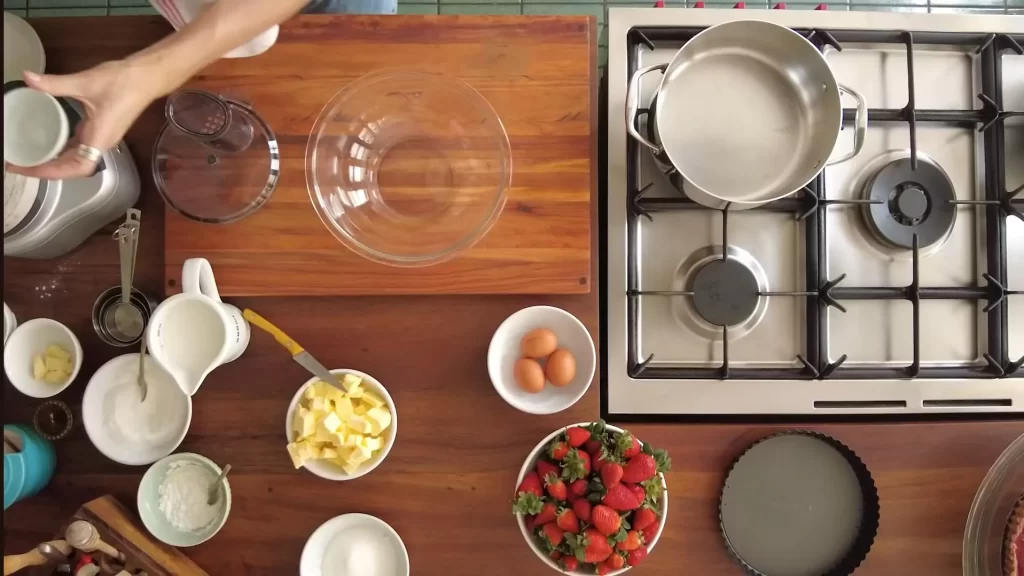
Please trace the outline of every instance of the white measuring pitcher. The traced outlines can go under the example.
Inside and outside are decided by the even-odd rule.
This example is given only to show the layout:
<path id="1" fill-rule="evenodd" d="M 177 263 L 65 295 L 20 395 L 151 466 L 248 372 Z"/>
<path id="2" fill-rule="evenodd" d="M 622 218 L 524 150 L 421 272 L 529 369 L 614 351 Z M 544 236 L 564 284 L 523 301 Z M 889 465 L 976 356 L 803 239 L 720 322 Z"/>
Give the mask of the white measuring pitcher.
<path id="1" fill-rule="evenodd" d="M 236 359 L 245 351 L 250 339 L 250 328 L 238 307 L 222 302 L 209 261 L 203 258 L 191 258 L 184 263 L 181 283 L 183 292 L 170 297 L 160 304 L 152 314 L 146 334 L 146 342 L 149 352 L 173 377 L 186 394 L 193 395 L 212 370 L 221 365 Z"/>

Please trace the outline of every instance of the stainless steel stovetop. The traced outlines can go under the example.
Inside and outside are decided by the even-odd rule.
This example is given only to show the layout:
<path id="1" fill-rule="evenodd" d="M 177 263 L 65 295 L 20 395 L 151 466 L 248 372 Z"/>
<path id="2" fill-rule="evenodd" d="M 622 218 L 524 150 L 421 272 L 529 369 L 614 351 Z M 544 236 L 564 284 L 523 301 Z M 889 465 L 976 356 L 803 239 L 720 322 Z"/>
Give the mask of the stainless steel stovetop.
<path id="1" fill-rule="evenodd" d="M 1024 17 L 874 13 L 613 8 L 609 11 L 607 240 L 604 411 L 607 416 L 779 414 L 822 417 L 858 414 L 997 413 L 1024 412 L 1024 275 L 1024 115 L 1024 85 L 1024 55 L 1017 55 L 1015 45 L 1024 44 Z M 685 41 L 707 26 L 740 18 L 768 20 L 815 36 L 839 81 L 863 93 L 871 110 L 865 146 L 854 160 L 829 168 L 807 189 L 787 200 L 751 210 L 724 212 L 696 206 L 677 190 L 648 150 L 627 136 L 624 115 L 628 75 L 639 67 L 668 61 Z M 868 224 L 870 210 L 885 209 L 885 202 L 870 204 L 868 189 L 884 166 L 909 162 L 914 156 L 919 166 L 950 187 L 952 225 L 921 236 L 916 259 L 910 243 L 902 249 Z M 693 289 L 692 277 L 702 265 L 721 256 L 724 247 L 754 273 L 762 293 L 750 318 L 725 330 L 702 319 L 691 297 L 663 293 Z M 642 80 L 641 103 L 649 102 L 661 77 L 652 73 Z M 851 148 L 853 130 L 844 130 L 834 156 Z"/>

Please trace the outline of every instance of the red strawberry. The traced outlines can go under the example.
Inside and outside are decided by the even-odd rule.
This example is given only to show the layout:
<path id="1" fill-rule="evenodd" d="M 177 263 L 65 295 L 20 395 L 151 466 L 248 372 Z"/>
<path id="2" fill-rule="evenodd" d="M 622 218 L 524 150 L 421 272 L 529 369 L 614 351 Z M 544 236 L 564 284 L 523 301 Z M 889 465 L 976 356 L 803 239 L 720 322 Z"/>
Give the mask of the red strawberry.
<path id="1" fill-rule="evenodd" d="M 562 481 L 560 477 L 553 473 L 552 473 L 545 477 L 545 484 L 548 495 L 557 500 L 564 501 L 567 499 L 567 489 L 566 484 Z"/>
<path id="2" fill-rule="evenodd" d="M 572 501 L 585 497 L 587 493 L 588 482 L 584 479 L 580 479 L 572 482 L 569 486 L 569 499 Z"/>
<path id="3" fill-rule="evenodd" d="M 602 503 L 615 510 L 622 511 L 628 511 L 638 508 L 643 502 L 643 497 L 636 494 L 625 485 L 621 483 L 610 488 L 607 493 L 602 499 Z"/>
<path id="4" fill-rule="evenodd" d="M 541 528 L 543 537 L 549 542 L 552 547 L 558 546 L 562 541 L 564 535 L 563 530 L 553 523 L 543 524 Z"/>
<path id="5" fill-rule="evenodd" d="M 557 475 L 560 474 L 560 467 L 556 464 L 544 459 L 541 459 L 537 461 L 536 470 L 539 478 L 546 478 L 548 474 L 553 473 Z"/>
<path id="6" fill-rule="evenodd" d="M 591 471 L 591 467 L 590 456 L 585 451 L 574 449 L 570 449 L 564 459 L 563 464 L 562 476 L 571 481 L 587 478 Z"/>
<path id="7" fill-rule="evenodd" d="M 577 559 L 583 562 L 596 564 L 602 562 L 608 558 L 613 551 L 606 537 L 593 528 L 587 528 L 582 535 L 570 537 L 569 543 L 575 554 Z"/>
<path id="8" fill-rule="evenodd" d="M 593 507 L 591 513 L 591 522 L 596 529 L 604 536 L 613 536 L 618 532 L 621 526 L 621 517 L 615 510 L 608 506 L 599 504 Z"/>
<path id="9" fill-rule="evenodd" d="M 575 571 L 579 568 L 579 563 L 577 559 L 573 556 L 564 556 L 562 559 L 562 565 L 565 571 Z"/>
<path id="10" fill-rule="evenodd" d="M 618 484 L 623 479 L 624 473 L 623 467 L 614 462 L 607 462 L 600 470 L 600 475 L 603 483 L 606 488 L 610 488 Z"/>
<path id="11" fill-rule="evenodd" d="M 553 503 L 548 502 L 543 505 L 542 511 L 535 516 L 535 526 L 537 526 L 555 521 L 556 518 L 557 508 Z"/>
<path id="12" fill-rule="evenodd" d="M 559 549 L 554 549 L 549 553 L 549 557 L 553 559 L 554 560 L 558 560 L 562 558 L 562 553 Z"/>
<path id="13" fill-rule="evenodd" d="M 617 570 L 625 567 L 626 561 L 625 557 L 617 553 L 614 553 L 603 563 L 607 566 L 613 570 Z"/>
<path id="14" fill-rule="evenodd" d="M 528 472 L 516 491 L 517 494 L 528 493 L 533 494 L 539 498 L 543 496 L 543 490 L 539 476 L 534 472 Z"/>
<path id="15" fill-rule="evenodd" d="M 572 508 L 579 520 L 589 523 L 591 520 L 592 506 L 585 498 L 572 502 Z"/>
<path id="16" fill-rule="evenodd" d="M 606 448 L 603 446 L 597 450 L 597 454 L 592 454 L 593 470 L 599 471 L 609 462 L 621 463 L 617 457 Z"/>
<path id="17" fill-rule="evenodd" d="M 575 534 L 579 533 L 580 529 L 579 521 L 575 513 L 572 509 L 563 509 L 558 512 L 556 519 L 556 525 L 565 532 Z"/>
<path id="18" fill-rule="evenodd" d="M 558 461 L 562 461 L 565 457 L 569 450 L 569 446 L 564 442 L 560 441 L 556 441 L 551 446 L 549 450 L 549 454 L 552 459 Z"/>
<path id="19" fill-rule="evenodd" d="M 660 521 L 657 521 L 646 528 L 642 529 L 642 533 L 645 544 L 652 542 L 659 531 L 661 526 Z"/>
<path id="20" fill-rule="evenodd" d="M 656 522 L 658 518 L 654 511 L 646 507 L 642 507 L 634 512 L 631 524 L 634 529 L 643 530 Z"/>
<path id="21" fill-rule="evenodd" d="M 585 451 L 587 451 L 592 457 L 596 457 L 602 446 L 601 440 L 591 438 L 591 439 L 585 442 L 583 446 Z"/>
<path id="22" fill-rule="evenodd" d="M 626 534 L 626 539 L 621 541 L 617 542 L 616 547 L 618 550 L 629 551 L 634 550 L 642 546 L 641 536 L 640 532 L 634 529 L 635 530 L 629 530 Z"/>
<path id="23" fill-rule="evenodd" d="M 567 442 L 571 448 L 577 448 L 583 445 L 591 436 L 591 432 L 583 427 L 578 427 L 567 428 L 566 433 Z"/>
<path id="24" fill-rule="evenodd" d="M 535 516 L 527 516 L 524 521 L 526 528 L 527 532 L 532 532 L 536 525 L 535 520 Z"/>
<path id="25" fill-rule="evenodd" d="M 644 453 L 640 453 L 629 460 L 623 469 L 622 481 L 632 483 L 639 483 L 653 478 L 657 472 L 657 463 L 653 457 Z"/>
<path id="26" fill-rule="evenodd" d="M 621 456 L 628 459 L 633 457 L 641 452 L 641 447 L 638 440 L 629 432 L 622 432 L 615 439 L 615 451 Z"/>
<path id="27" fill-rule="evenodd" d="M 604 576 L 610 574 L 614 569 L 610 568 L 604 561 L 596 566 L 596 574 L 599 576 Z"/>
<path id="28" fill-rule="evenodd" d="M 627 556 L 627 563 L 631 566 L 636 566 L 642 562 L 647 556 L 647 549 L 644 547 L 640 547 L 632 551 L 631 550 Z"/>
<path id="29" fill-rule="evenodd" d="M 647 496 L 647 494 L 643 486 L 632 484 L 624 484 L 636 497 L 641 504 L 643 504 Z"/>

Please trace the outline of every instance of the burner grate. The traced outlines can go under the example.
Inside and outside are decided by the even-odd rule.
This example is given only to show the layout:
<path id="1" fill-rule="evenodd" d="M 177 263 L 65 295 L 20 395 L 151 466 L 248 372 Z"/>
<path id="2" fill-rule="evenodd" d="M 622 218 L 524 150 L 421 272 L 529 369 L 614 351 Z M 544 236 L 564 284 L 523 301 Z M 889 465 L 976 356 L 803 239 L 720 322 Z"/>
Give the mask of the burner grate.
<path id="1" fill-rule="evenodd" d="M 640 379 L 704 379 L 708 378 L 805 379 L 998 378 L 1024 374 L 1024 359 L 1009 358 L 1007 298 L 1023 292 L 1007 290 L 1006 217 L 1024 218 L 1024 186 L 1008 191 L 1005 180 L 1005 119 L 1024 116 L 1024 112 L 1003 110 L 1001 55 L 1010 52 L 1024 55 L 1024 35 L 935 33 L 893 31 L 797 30 L 822 51 L 827 46 L 842 51 L 842 43 L 897 43 L 906 46 L 908 81 L 908 103 L 901 109 L 869 109 L 869 123 L 906 122 L 909 130 L 912 168 L 918 165 L 916 134 L 919 121 L 976 126 L 983 137 L 985 179 L 983 200 L 948 200 L 950 204 L 985 206 L 986 272 L 981 275 L 985 285 L 973 287 L 921 287 L 919 279 L 920 248 L 917 233 L 912 237 L 912 282 L 904 287 L 841 287 L 845 274 L 833 279 L 825 278 L 823 267 L 826 230 L 824 212 L 827 206 L 881 204 L 881 200 L 827 200 L 823 173 L 796 195 L 752 209 L 791 213 L 804 224 L 806 283 L 804 291 L 757 293 L 761 297 L 794 297 L 807 299 L 805 354 L 797 354 L 793 368 L 731 368 L 729 357 L 729 326 L 722 326 L 722 365 L 709 368 L 678 368 L 652 365 L 654 355 L 639 359 L 638 310 L 641 297 L 693 297 L 693 291 L 640 291 L 636 239 L 638 217 L 652 220 L 658 212 L 685 210 L 714 211 L 683 196 L 671 198 L 648 198 L 653 183 L 639 182 L 637 142 L 627 139 L 627 180 L 633 187 L 627 195 L 627 296 L 629 377 Z M 845 313 L 844 300 L 908 300 L 913 308 L 913 360 L 908 366 L 845 366 L 846 354 L 833 361 L 828 361 L 827 312 L 830 307 Z M 983 353 L 984 363 L 966 367 L 922 366 L 920 354 L 920 302 L 931 299 L 985 301 L 982 313 L 987 315 L 987 351 Z M 914 87 L 914 44 L 976 46 L 982 69 L 981 109 L 975 110 L 921 110 L 916 107 Z M 635 28 L 628 34 L 629 74 L 636 70 L 641 49 L 654 50 L 661 41 L 676 48 L 703 29 Z M 729 258 L 728 225 L 729 205 L 721 211 L 723 258 Z M 844 124 L 853 122 L 853 110 L 844 110 Z M 674 169 L 669 168 L 664 175 L 672 177 Z M 643 108 L 638 116 L 651 113 Z"/>

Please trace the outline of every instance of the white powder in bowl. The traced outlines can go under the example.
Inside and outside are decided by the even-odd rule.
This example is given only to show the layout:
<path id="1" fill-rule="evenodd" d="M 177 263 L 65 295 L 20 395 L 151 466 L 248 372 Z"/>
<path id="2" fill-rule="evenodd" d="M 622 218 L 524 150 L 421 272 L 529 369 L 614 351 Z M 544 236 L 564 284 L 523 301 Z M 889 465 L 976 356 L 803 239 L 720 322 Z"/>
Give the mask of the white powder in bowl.
<path id="1" fill-rule="evenodd" d="M 210 488 L 216 480 L 216 475 L 207 467 L 197 462 L 186 460 L 178 460 L 170 464 L 168 471 L 159 487 L 159 508 L 169 522 L 177 529 L 187 531 L 197 531 L 208 526 L 219 518 L 225 500 L 222 493 L 213 506 L 206 504 Z"/>

